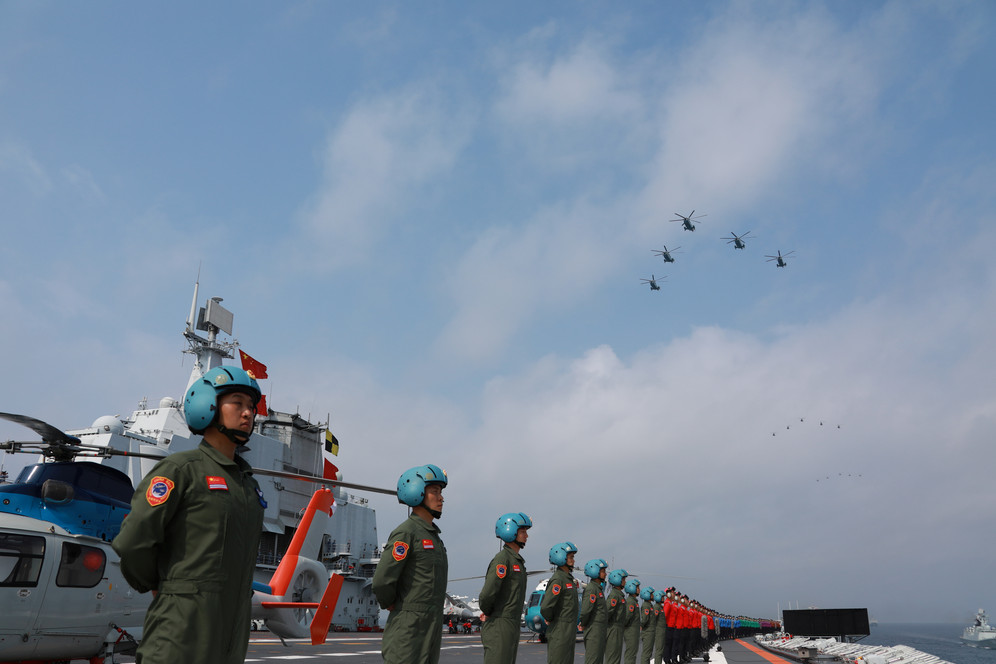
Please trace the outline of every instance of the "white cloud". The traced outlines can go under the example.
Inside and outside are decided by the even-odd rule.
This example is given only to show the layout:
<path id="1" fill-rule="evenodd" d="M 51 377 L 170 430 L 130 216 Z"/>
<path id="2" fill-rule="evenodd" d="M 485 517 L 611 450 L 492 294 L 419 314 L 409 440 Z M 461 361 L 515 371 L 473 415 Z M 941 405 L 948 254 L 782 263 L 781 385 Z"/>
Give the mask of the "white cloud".
<path id="1" fill-rule="evenodd" d="M 339 266 L 362 262 L 373 244 L 381 238 L 390 222 L 421 196 L 420 190 L 451 168 L 467 138 L 467 122 L 456 112 L 444 109 L 438 90 L 428 89 L 421 91 L 406 91 L 357 103 L 328 136 L 322 154 L 322 182 L 301 217 L 306 235 L 319 245 L 326 266 Z"/>

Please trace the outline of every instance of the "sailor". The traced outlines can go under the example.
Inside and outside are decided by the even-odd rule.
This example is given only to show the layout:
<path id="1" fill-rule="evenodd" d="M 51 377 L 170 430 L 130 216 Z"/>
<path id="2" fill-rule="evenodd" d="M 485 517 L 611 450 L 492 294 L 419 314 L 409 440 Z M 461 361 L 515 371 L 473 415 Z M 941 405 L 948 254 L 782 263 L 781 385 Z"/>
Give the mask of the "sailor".
<path id="1" fill-rule="evenodd" d="M 641 656 L 640 660 L 642 664 L 649 664 L 653 654 L 656 631 L 656 626 L 658 609 L 654 605 L 654 599 L 655 589 L 649 586 L 642 589 L 640 593 L 640 598 L 644 600 L 641 609 L 640 623 L 641 633 Z"/>
<path id="2" fill-rule="evenodd" d="M 398 502 L 413 508 L 410 517 L 394 529 L 387 540 L 390 554 L 385 551 L 374 573 L 372 588 L 380 607 L 390 612 L 382 640 L 382 656 L 386 664 L 435 664 L 439 660 L 442 637 L 442 625 L 448 567 L 447 553 L 434 520 L 441 517 L 443 502 L 442 492 L 448 481 L 445 471 L 434 465 L 429 464 L 408 469 L 399 477 L 397 489 Z"/>
<path id="3" fill-rule="evenodd" d="M 661 590 L 654 593 L 654 605 L 657 619 L 656 622 L 653 659 L 658 664 L 662 664 L 665 660 L 667 656 L 666 651 L 666 618 L 664 609 L 665 591 Z"/>
<path id="4" fill-rule="evenodd" d="M 664 606 L 664 610 L 666 625 L 665 639 L 666 643 L 665 660 L 668 664 L 674 664 L 678 656 L 678 649 L 680 638 L 680 631 L 678 627 L 678 620 L 680 612 L 676 589 L 672 587 L 667 590 L 667 599 Z"/>
<path id="5" fill-rule="evenodd" d="M 527 574 L 523 558 L 520 553 L 528 538 L 528 529 L 532 527 L 532 520 L 524 513 L 505 513 L 498 518 L 495 528 L 496 537 L 504 542 L 502 549 L 493 558 L 487 570 L 484 586 L 479 595 L 479 603 L 482 613 L 481 635 L 485 664 L 515 663 L 520 633 L 520 622 L 526 590 Z"/>
<path id="6" fill-rule="evenodd" d="M 607 621 L 607 609 L 604 591 L 605 580 L 607 575 L 607 562 L 603 559 L 592 559 L 585 564 L 584 573 L 592 580 L 586 585 L 581 599 L 580 620 L 580 626 L 583 631 L 585 650 L 584 664 L 603 664 L 606 643 Z"/>
<path id="7" fill-rule="evenodd" d="M 626 600 L 622 590 L 628 575 L 627 570 L 621 569 L 612 570 L 608 575 L 607 579 L 612 588 L 607 599 L 607 631 L 605 657 L 606 664 L 620 664 L 622 659 L 623 633 L 626 615 Z"/>
<path id="8" fill-rule="evenodd" d="M 190 431 L 204 436 L 197 449 L 175 453 L 159 461 L 139 485 L 131 501 L 131 510 L 111 546 L 121 557 L 121 571 L 130 585 L 140 592 L 153 591 L 153 600 L 145 616 L 143 636 L 135 662 L 156 663 L 212 664 L 245 661 L 251 623 L 251 587 L 266 502 L 248 463 L 236 453 L 250 438 L 261 390 L 253 376 L 232 365 L 212 368 L 188 388 L 184 400 L 184 415 Z"/>
<path id="9" fill-rule="evenodd" d="M 577 547 L 567 540 L 550 548 L 548 559 L 556 568 L 541 599 L 540 612 L 547 624 L 548 664 L 573 664 L 579 612 L 578 601 L 578 589 L 572 574 Z"/>
<path id="10" fill-rule="evenodd" d="M 624 664 L 635 664 L 640 642 L 640 616 L 639 605 L 640 583 L 639 579 L 628 579 L 624 588 L 626 595 L 625 619 L 623 637 L 625 647 Z"/>

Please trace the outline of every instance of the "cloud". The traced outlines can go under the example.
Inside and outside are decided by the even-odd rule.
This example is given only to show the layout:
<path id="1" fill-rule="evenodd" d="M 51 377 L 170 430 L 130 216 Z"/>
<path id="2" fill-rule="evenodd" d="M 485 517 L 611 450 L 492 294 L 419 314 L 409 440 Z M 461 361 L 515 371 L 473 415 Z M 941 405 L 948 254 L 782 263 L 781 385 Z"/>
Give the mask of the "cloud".
<path id="1" fill-rule="evenodd" d="M 467 139 L 469 126 L 458 110 L 446 110 L 441 91 L 430 87 L 419 90 L 410 90 L 357 102 L 327 137 L 321 156 L 322 172 L 320 185 L 300 217 L 305 235 L 319 247 L 325 267 L 339 267 L 363 262 L 371 249 L 393 222 L 425 194 L 424 190 L 452 167 Z"/>
<path id="2" fill-rule="evenodd" d="M 35 196 L 40 197 L 48 194 L 53 191 L 54 187 L 52 179 L 43 164 L 37 160 L 31 150 L 25 146 L 7 142 L 0 145 L 0 173 L 5 173 L 19 181 Z"/>

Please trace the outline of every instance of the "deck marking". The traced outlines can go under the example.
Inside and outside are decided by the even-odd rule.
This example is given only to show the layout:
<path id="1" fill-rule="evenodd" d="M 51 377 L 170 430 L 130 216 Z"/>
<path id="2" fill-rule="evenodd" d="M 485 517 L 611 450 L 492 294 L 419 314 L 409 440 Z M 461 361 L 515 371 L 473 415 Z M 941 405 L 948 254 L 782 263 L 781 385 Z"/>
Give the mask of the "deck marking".
<path id="1" fill-rule="evenodd" d="M 790 660 L 777 656 L 747 642 L 737 638 L 736 642 L 754 653 L 759 655 L 766 660 L 775 664 L 781 664 L 783 663 L 790 664 Z"/>

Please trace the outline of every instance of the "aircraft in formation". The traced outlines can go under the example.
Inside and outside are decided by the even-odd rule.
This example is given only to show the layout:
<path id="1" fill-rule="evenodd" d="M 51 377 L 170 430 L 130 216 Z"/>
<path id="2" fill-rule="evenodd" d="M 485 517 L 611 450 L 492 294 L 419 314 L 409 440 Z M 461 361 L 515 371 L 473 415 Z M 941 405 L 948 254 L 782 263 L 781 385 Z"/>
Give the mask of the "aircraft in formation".
<path id="1" fill-rule="evenodd" d="M 651 279 L 641 279 L 641 282 L 644 283 L 649 284 L 650 289 L 653 291 L 660 290 L 660 286 L 658 284 L 656 280 L 655 275 L 652 274 Z M 662 277 L 662 280 L 666 279 L 666 277 Z"/>
<path id="2" fill-rule="evenodd" d="M 677 218 L 668 221 L 673 222 L 680 222 L 684 231 L 695 231 L 695 225 L 702 222 L 698 221 L 706 215 L 695 216 L 695 209 L 688 216 L 675 212 Z M 728 244 L 732 244 L 734 249 L 745 249 L 747 238 L 755 239 L 750 230 L 740 234 L 731 231 L 730 236 L 722 237 Z M 782 255 L 779 249 L 776 256 L 766 256 L 769 262 L 775 261 L 777 267 L 787 267 L 786 258 L 796 252 L 790 251 Z M 668 250 L 665 244 L 663 250 L 652 249 L 654 254 L 663 258 L 665 263 L 675 263 L 672 253 L 678 249 Z M 656 285 L 655 278 L 649 280 L 641 279 L 642 283 L 650 284 L 650 290 L 661 290 Z"/>
<path id="3" fill-rule="evenodd" d="M 39 419 L 1 412 L 0 418 L 30 427 L 43 440 L 0 442 L 0 452 L 41 454 L 41 462 L 26 466 L 13 483 L 0 484 L 0 606 L 4 606 L 4 619 L 0 631 L 0 662 L 25 660 L 38 661 L 100 660 L 135 651 L 152 593 L 140 594 L 131 589 L 120 571 L 119 558 L 110 545 L 129 510 L 134 487 L 128 474 L 95 461 L 116 456 L 161 459 L 166 453 L 150 454 L 88 444 Z M 281 638 L 311 638 L 313 644 L 324 643 L 343 582 L 341 575 L 328 573 L 322 564 L 304 553 L 320 551 L 325 523 L 332 515 L 333 492 L 324 486 L 315 491 L 301 519 L 301 523 L 268 584 L 253 582 L 252 618 L 263 620 L 272 633 Z M 254 468 L 253 473 L 392 494 L 391 490 L 347 484 L 325 478 Z"/>

